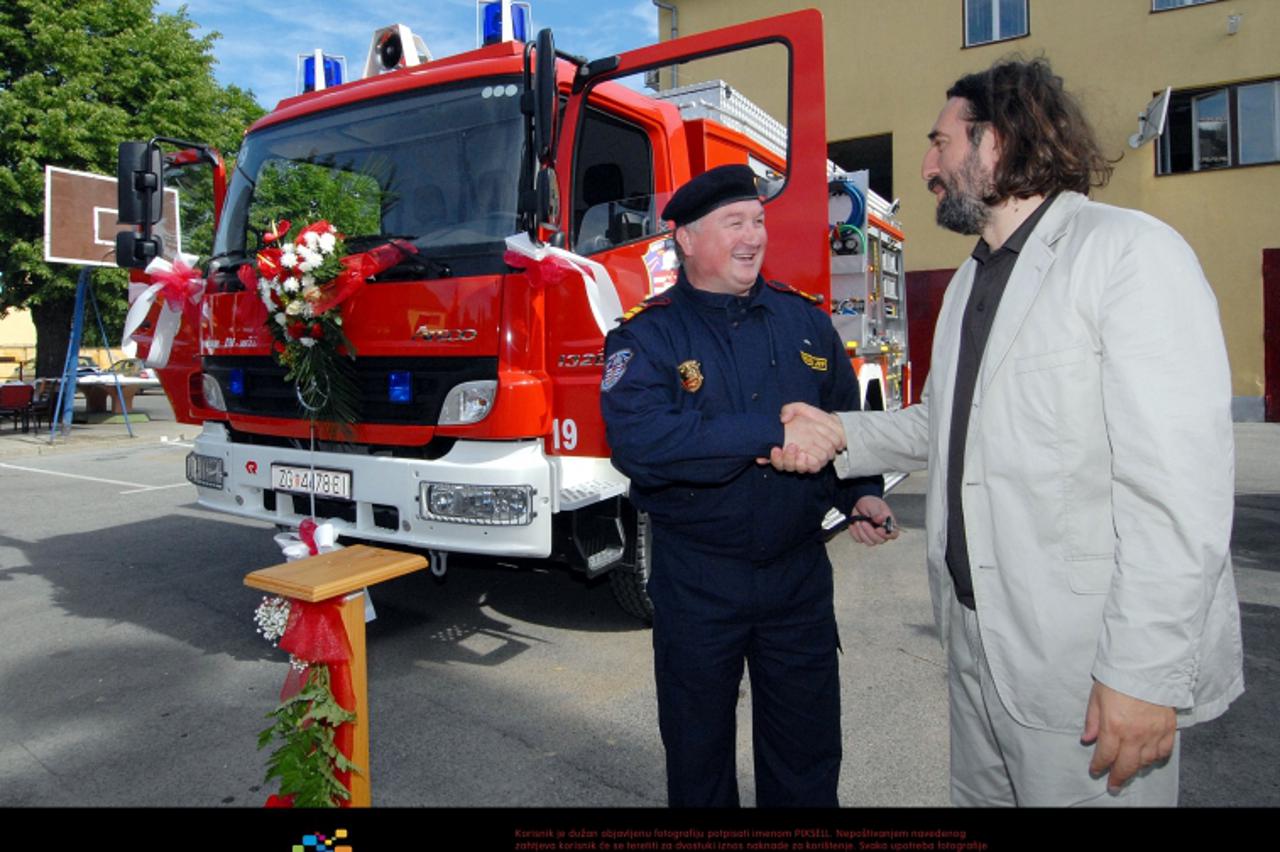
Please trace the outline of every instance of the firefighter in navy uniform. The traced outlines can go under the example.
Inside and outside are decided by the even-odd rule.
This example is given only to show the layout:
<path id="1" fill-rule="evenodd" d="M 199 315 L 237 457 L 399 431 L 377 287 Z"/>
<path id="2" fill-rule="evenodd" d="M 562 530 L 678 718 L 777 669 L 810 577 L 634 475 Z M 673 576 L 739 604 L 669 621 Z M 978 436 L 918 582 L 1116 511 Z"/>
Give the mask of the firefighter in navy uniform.
<path id="1" fill-rule="evenodd" d="M 835 806 L 841 754 L 839 691 L 832 573 L 821 522 L 831 507 L 872 519 L 857 523 L 859 539 L 873 544 L 895 537 L 880 526 L 890 516 L 879 477 L 838 482 L 829 465 L 815 474 L 783 474 L 760 462 L 775 447 L 793 445 L 814 459 L 827 459 L 844 446 L 829 424 L 805 432 L 779 422 L 782 405 L 799 399 L 829 411 L 859 406 L 857 382 L 829 316 L 800 291 L 759 276 L 767 238 L 753 172 L 747 166 L 721 166 L 698 177 L 676 192 L 661 215 L 673 223 L 682 266 L 677 284 L 633 310 L 608 337 L 601 400 L 614 464 L 631 479 L 631 501 L 651 518 L 654 557 L 648 591 L 654 606 L 653 638 L 660 728 L 666 753 L 669 804 L 674 807 L 731 807 L 739 804 L 735 762 L 735 711 L 745 659 L 751 678 L 756 786 L 758 806 Z"/>

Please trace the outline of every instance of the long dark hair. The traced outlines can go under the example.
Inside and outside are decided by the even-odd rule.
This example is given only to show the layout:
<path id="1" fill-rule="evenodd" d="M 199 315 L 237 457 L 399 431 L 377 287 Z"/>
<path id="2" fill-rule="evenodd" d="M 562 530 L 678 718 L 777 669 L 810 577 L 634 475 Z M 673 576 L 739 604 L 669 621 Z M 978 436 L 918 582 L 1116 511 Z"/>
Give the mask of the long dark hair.
<path id="1" fill-rule="evenodd" d="M 988 127 L 995 129 L 1002 151 L 995 172 L 992 196 L 983 200 L 992 205 L 1010 197 L 1024 198 L 1067 190 L 1088 194 L 1091 188 L 1105 186 L 1115 168 L 1102 153 L 1094 132 L 1076 99 L 1065 90 L 1062 78 L 1054 74 L 1047 59 L 1014 57 L 1001 60 L 985 71 L 963 76 L 947 91 L 947 98 L 958 97 L 968 101 L 969 140 L 975 145 Z"/>

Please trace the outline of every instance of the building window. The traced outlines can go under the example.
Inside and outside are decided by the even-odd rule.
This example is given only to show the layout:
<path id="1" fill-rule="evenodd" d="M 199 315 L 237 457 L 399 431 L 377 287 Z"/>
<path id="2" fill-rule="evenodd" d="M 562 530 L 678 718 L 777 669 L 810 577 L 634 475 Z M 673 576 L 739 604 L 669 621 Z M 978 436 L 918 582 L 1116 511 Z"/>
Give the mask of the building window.
<path id="1" fill-rule="evenodd" d="M 1157 173 L 1167 174 L 1228 168 L 1236 166 L 1280 162 L 1280 79 L 1214 88 L 1174 92 L 1171 96 L 1165 130 L 1160 141 Z"/>
<path id="2" fill-rule="evenodd" d="M 965 22 L 965 47 L 972 46 L 1026 36 L 1029 32 L 1028 0 L 964 0 Z"/>
<path id="3" fill-rule="evenodd" d="M 1214 2 L 1218 0 L 1153 0 L 1152 5 L 1152 11 L 1162 11 Z"/>

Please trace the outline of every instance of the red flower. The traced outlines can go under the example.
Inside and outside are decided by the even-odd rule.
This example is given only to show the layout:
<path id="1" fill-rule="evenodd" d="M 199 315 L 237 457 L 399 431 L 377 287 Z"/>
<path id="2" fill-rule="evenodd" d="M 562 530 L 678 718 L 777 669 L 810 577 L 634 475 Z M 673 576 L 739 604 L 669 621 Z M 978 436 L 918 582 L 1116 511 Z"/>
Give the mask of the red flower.
<path id="1" fill-rule="evenodd" d="M 311 324 L 311 336 L 318 339 L 323 337 L 323 326 L 318 322 Z"/>
<path id="2" fill-rule="evenodd" d="M 285 344 L 281 340 L 276 340 L 273 344 L 273 348 L 276 353 L 283 353 L 287 348 Z"/>
<path id="3" fill-rule="evenodd" d="M 275 278 L 279 275 L 282 269 L 281 262 L 282 253 L 280 249 L 273 247 L 260 250 L 257 255 L 257 263 L 259 274 L 264 278 L 270 279 Z"/>
<path id="4" fill-rule="evenodd" d="M 288 327 L 288 333 L 291 338 L 298 339 L 304 335 L 306 328 L 304 323 L 300 322 L 293 322 Z"/>
<path id="5" fill-rule="evenodd" d="M 294 794 L 282 796 L 275 794 L 271 794 L 263 806 L 267 808 L 294 808 Z"/>
<path id="6" fill-rule="evenodd" d="M 291 222 L 288 220 L 282 220 L 277 224 L 273 224 L 273 230 L 264 235 L 263 239 L 265 243 L 271 243 L 283 238 L 287 234 L 291 227 Z"/>
<path id="7" fill-rule="evenodd" d="M 318 220 L 302 229 L 295 240 L 296 245 L 303 245 L 305 242 L 305 235 L 308 233 L 316 233 L 318 236 L 329 232 L 331 227 L 327 220 Z"/>

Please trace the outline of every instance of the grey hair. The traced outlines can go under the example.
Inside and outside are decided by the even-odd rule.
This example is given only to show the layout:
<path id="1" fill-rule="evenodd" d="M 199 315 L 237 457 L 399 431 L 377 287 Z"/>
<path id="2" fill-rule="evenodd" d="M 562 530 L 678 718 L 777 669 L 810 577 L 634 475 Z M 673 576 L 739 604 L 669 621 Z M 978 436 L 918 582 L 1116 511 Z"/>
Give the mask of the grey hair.
<path id="1" fill-rule="evenodd" d="M 670 240 L 675 251 L 679 263 L 682 267 L 685 260 L 685 256 L 683 250 L 675 236 L 674 229 L 670 238 Z M 698 219 L 683 225 L 679 226 L 690 230 L 697 231 L 700 226 L 702 219 Z"/>

